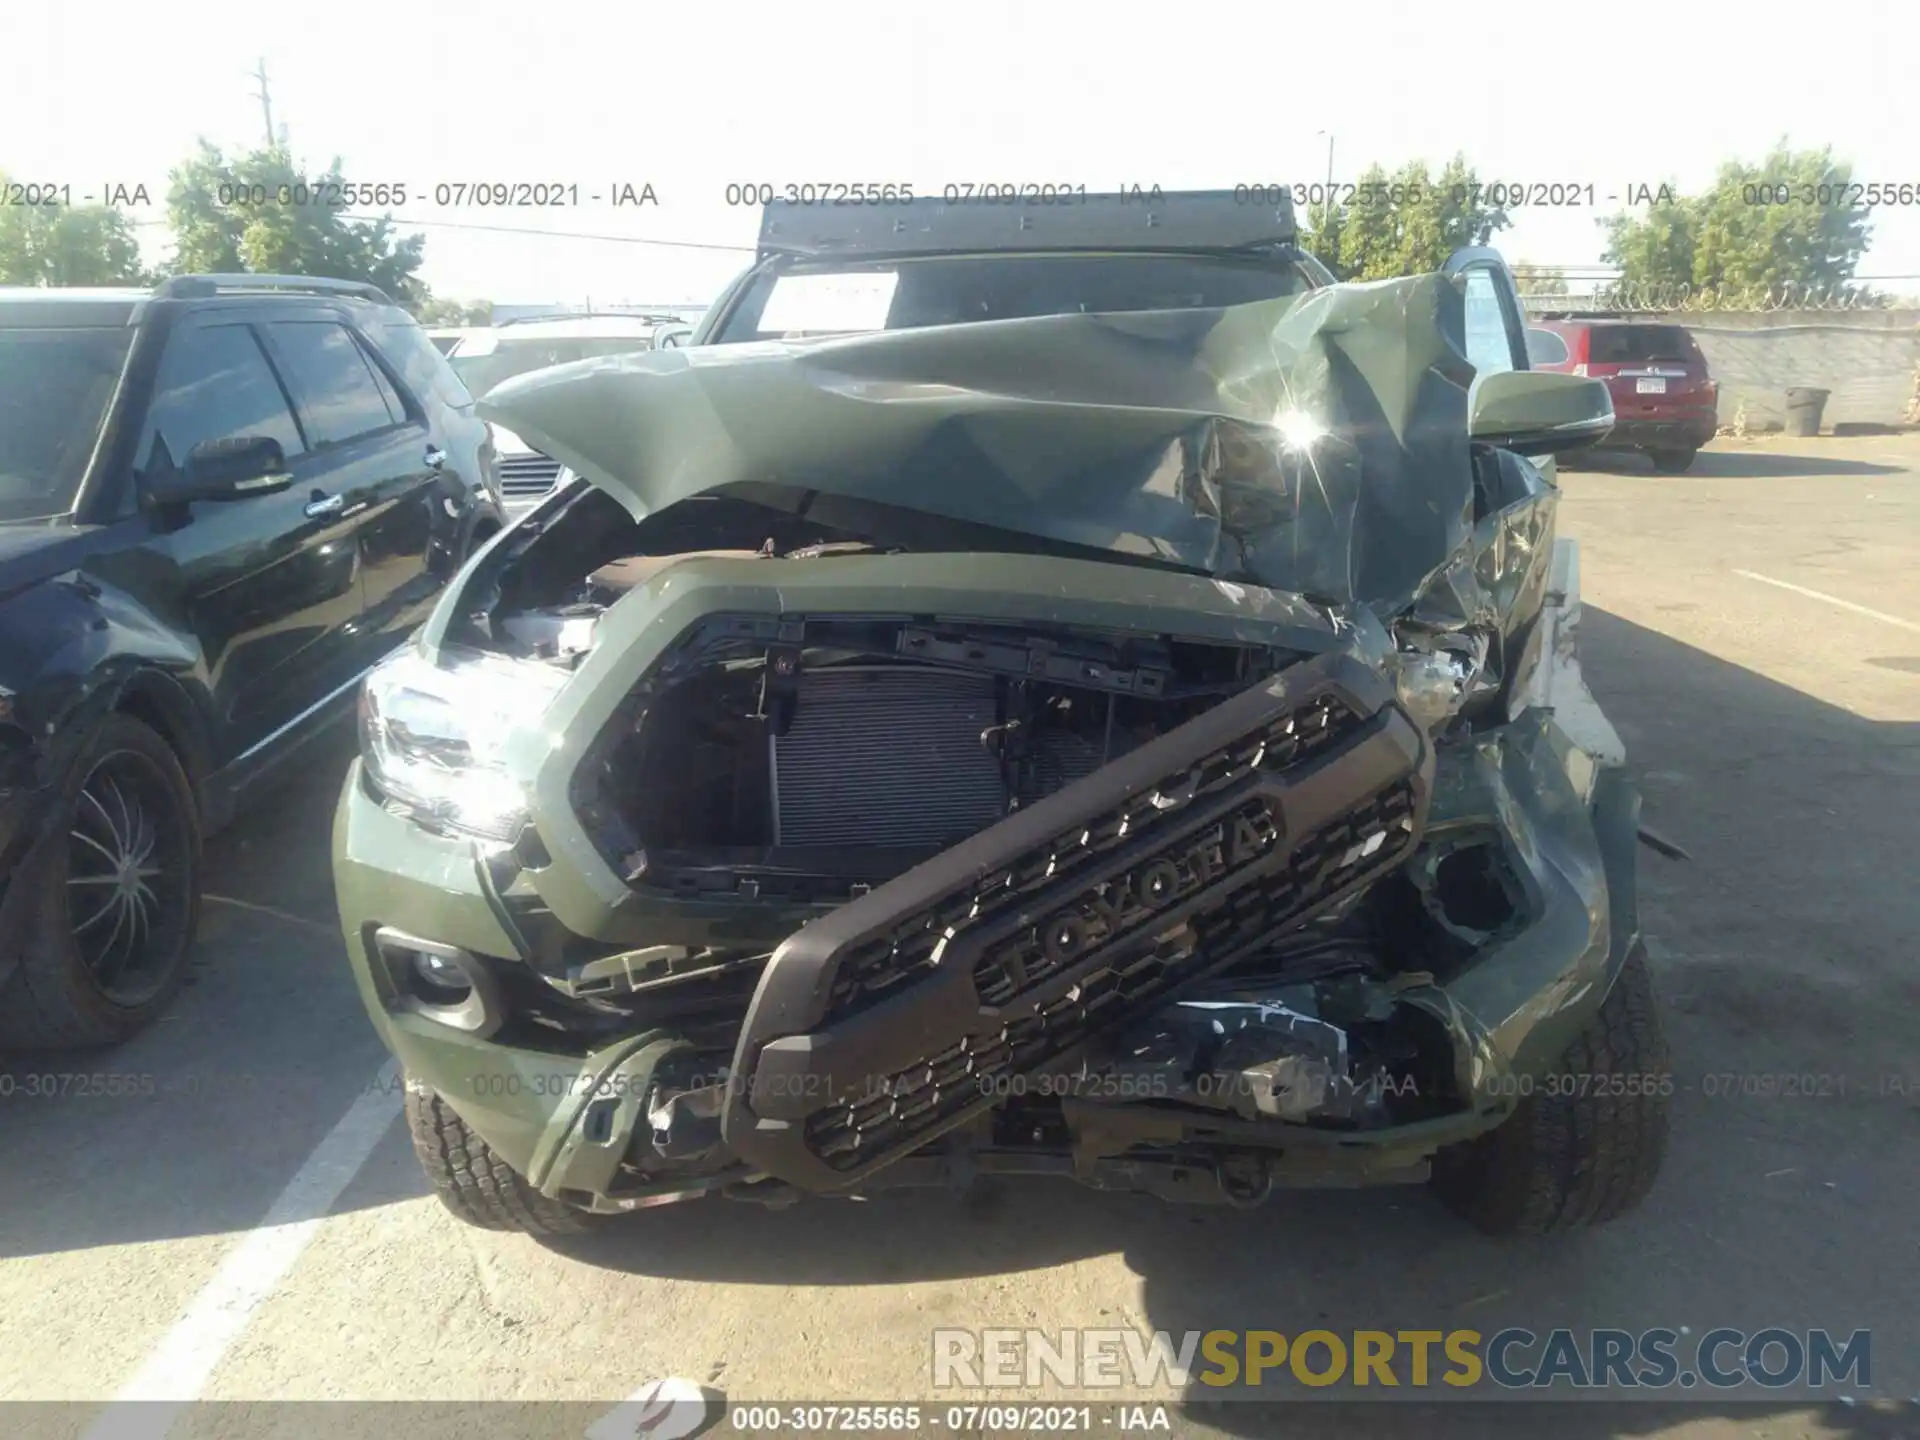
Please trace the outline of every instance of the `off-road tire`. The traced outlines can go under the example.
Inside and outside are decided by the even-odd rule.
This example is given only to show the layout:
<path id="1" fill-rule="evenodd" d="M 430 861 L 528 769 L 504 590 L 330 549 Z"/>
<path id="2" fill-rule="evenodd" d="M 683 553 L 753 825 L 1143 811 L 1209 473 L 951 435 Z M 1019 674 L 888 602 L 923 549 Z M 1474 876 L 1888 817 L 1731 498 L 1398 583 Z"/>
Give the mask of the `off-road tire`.
<path id="1" fill-rule="evenodd" d="M 1655 470 L 1663 474 L 1682 474 L 1691 467 L 1698 452 L 1693 448 L 1669 449 L 1650 449 L 1647 454 Z"/>
<path id="2" fill-rule="evenodd" d="M 459 1219 L 479 1228 L 549 1237 L 575 1236 L 586 1232 L 601 1217 L 540 1194 L 491 1149 L 435 1091 L 410 1075 L 405 1082 L 405 1114 L 417 1159 L 441 1201 Z"/>
<path id="3" fill-rule="evenodd" d="M 148 1026 L 170 1005 L 189 973 L 199 910 L 202 851 L 201 819 L 194 790 L 171 746 L 150 727 L 126 714 L 110 714 L 75 757 L 63 782 L 50 829 L 53 842 L 39 846 L 12 877 L 6 923 L 19 925 L 18 966 L 0 989 L 0 1046 L 32 1050 L 99 1047 L 121 1043 Z M 64 841 L 74 825 L 81 792 L 101 762 L 118 755 L 146 764 L 155 794 L 165 797 L 167 824 L 180 826 L 178 863 L 188 874 L 168 876 L 170 885 L 185 883 L 163 944 L 153 952 L 154 989 L 133 1003 L 119 1003 L 94 982 L 72 930 L 67 902 L 69 871 Z"/>
<path id="4" fill-rule="evenodd" d="M 1572 1081 L 1565 1094 L 1546 1094 L 1537 1087 L 1498 1128 L 1474 1140 L 1442 1151 L 1435 1157 L 1432 1184 L 1447 1205 L 1483 1232 L 1500 1237 L 1538 1235 L 1605 1223 L 1634 1209 L 1649 1192 L 1665 1156 L 1673 1075 L 1644 951 L 1635 947 L 1594 1019 L 1563 1056 L 1557 1075 Z"/>

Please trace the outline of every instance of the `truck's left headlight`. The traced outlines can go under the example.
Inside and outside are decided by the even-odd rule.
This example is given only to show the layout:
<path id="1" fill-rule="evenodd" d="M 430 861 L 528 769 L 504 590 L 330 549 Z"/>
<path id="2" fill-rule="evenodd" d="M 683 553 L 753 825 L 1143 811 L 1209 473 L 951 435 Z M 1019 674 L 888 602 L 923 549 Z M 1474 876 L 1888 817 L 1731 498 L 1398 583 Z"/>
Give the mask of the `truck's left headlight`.
<path id="1" fill-rule="evenodd" d="M 443 651 L 435 664 L 409 647 L 388 658 L 368 676 L 359 699 L 362 763 L 377 789 L 427 822 L 498 841 L 513 840 L 528 818 L 525 793 L 505 769 L 505 744 L 514 730 L 539 721 L 568 677 L 553 667 Z"/>

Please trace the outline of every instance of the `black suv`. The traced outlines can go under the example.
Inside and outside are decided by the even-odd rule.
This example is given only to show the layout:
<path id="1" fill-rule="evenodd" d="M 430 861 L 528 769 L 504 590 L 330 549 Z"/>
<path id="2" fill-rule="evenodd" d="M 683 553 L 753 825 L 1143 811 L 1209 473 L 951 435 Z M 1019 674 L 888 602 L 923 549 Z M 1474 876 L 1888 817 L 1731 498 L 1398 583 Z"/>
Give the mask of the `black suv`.
<path id="1" fill-rule="evenodd" d="M 196 921 L 202 836 L 228 820 L 242 791 L 352 707 L 358 679 L 404 639 L 469 552 L 503 525 L 491 438 L 468 393 L 416 322 L 375 287 L 338 281 L 258 275 L 177 277 L 152 290 L 0 289 L 0 1043 L 51 1047 L 124 1039 L 157 1014 L 182 982 Z"/>

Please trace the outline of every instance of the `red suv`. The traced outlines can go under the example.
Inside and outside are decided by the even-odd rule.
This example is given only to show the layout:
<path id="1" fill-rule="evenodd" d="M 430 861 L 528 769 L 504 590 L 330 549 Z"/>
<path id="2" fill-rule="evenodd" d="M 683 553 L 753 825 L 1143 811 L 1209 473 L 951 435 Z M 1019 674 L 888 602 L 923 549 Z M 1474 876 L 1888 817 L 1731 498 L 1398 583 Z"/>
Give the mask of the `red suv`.
<path id="1" fill-rule="evenodd" d="M 1605 380 L 1611 394 L 1616 416 L 1615 428 L 1598 448 L 1609 450 L 1635 450 L 1647 454 L 1656 469 L 1667 474 L 1688 470 L 1698 449 L 1714 436 L 1717 426 L 1717 383 L 1711 379 L 1705 358 L 1691 334 L 1681 326 L 1606 319 L 1530 321 L 1525 333 L 1531 369 L 1577 374 Z"/>

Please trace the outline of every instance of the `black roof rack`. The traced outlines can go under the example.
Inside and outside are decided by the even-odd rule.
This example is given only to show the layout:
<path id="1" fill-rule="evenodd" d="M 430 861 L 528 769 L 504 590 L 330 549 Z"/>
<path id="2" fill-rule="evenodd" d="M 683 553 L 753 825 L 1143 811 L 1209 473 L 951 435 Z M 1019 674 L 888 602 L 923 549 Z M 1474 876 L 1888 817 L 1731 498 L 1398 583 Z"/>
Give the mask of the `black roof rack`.
<path id="1" fill-rule="evenodd" d="M 1249 251 L 1297 244 L 1297 223 L 1288 187 L 1257 185 L 1233 191 L 1076 192 L 1062 204 L 996 193 L 977 202 L 944 198 L 955 188 L 883 205 L 820 206 L 776 200 L 763 206 L 757 254 L 827 259 L 839 256 L 960 254 L 969 252 L 1082 250 Z"/>
<path id="2" fill-rule="evenodd" d="M 166 279 L 155 292 L 156 299 L 199 298 L 223 293 L 257 291 L 288 291 L 353 296 L 384 304 L 395 303 L 386 292 L 370 283 L 320 277 L 248 273 L 183 275 Z"/>

